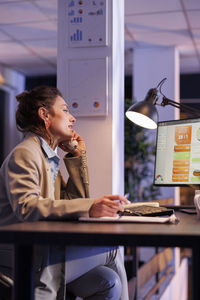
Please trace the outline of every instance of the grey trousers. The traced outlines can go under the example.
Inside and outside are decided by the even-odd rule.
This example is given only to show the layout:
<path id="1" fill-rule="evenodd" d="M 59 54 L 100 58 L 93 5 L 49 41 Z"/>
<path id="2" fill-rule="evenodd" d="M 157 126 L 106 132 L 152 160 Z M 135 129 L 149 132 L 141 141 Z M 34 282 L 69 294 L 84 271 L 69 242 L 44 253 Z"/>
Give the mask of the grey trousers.
<path id="1" fill-rule="evenodd" d="M 127 279 L 123 261 L 121 256 L 120 249 L 115 250 L 92 256 L 75 260 L 67 261 L 66 260 L 65 265 L 66 275 L 65 280 L 67 288 L 71 291 L 77 293 L 81 296 L 87 299 L 112 299 L 129 300 L 128 293 Z M 40 280 L 43 285 L 35 288 L 35 300 L 65 300 L 58 296 L 58 291 L 60 287 L 61 280 L 60 276 L 62 267 L 62 264 L 55 264 L 46 267 L 42 273 Z M 103 278 L 104 271 L 105 269 L 105 279 L 106 277 L 108 282 L 109 278 L 114 281 L 114 278 L 119 278 L 120 282 L 114 291 L 114 293 L 118 293 L 114 299 L 112 294 L 110 298 L 104 298 L 103 293 L 101 298 L 89 298 L 87 293 L 83 295 L 83 293 L 89 291 L 90 295 L 96 292 L 96 287 L 99 287 L 101 281 L 100 277 Z M 101 289 L 107 285 L 104 281 Z M 58 274 L 57 279 L 55 274 Z M 91 287 L 94 289 L 91 292 Z M 100 267 L 106 267 L 106 269 L 102 268 Z"/>

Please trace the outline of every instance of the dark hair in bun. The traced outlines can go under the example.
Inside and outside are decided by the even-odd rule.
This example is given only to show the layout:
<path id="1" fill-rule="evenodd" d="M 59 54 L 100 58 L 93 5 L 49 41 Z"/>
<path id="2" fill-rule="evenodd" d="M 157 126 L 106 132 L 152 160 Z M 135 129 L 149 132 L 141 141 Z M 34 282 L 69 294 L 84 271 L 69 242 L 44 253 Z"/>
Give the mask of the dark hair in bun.
<path id="1" fill-rule="evenodd" d="M 38 110 L 40 107 L 44 107 L 50 110 L 53 105 L 57 96 L 62 96 L 61 92 L 57 88 L 48 86 L 39 86 L 29 91 L 25 91 L 20 94 L 16 96 L 17 102 L 18 100 L 18 105 L 16 113 L 16 122 L 18 130 L 24 133 L 28 132 L 32 132 L 44 136 L 46 135 L 46 129 L 45 131 L 44 121 L 40 118 L 38 114 Z"/>

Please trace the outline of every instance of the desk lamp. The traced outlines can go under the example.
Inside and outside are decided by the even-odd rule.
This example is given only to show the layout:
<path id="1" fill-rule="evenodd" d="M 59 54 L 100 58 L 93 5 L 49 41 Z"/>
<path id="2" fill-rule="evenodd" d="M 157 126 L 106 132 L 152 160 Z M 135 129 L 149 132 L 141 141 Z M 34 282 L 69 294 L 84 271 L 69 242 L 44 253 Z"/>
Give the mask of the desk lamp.
<path id="1" fill-rule="evenodd" d="M 161 88 L 163 84 L 166 80 L 168 78 L 164 78 L 157 86 L 156 88 L 151 88 L 148 92 L 144 100 L 135 104 L 132 105 L 125 113 L 127 118 L 136 124 L 142 127 L 149 129 L 156 129 L 157 127 L 158 117 L 158 113 L 156 107 L 156 105 L 163 106 L 170 105 L 180 109 L 182 108 L 185 111 L 197 117 L 199 117 L 200 115 L 196 110 L 188 106 L 174 101 L 168 98 L 162 93 Z M 160 95 L 162 95 L 162 102 L 158 104 L 159 96 Z"/>

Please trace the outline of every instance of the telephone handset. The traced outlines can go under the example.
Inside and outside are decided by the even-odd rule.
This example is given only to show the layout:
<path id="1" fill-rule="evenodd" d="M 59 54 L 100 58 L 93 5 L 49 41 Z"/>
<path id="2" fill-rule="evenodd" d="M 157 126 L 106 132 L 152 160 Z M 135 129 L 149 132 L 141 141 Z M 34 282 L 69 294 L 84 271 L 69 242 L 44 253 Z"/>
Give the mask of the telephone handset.
<path id="1" fill-rule="evenodd" d="M 78 143 L 77 140 L 70 140 L 72 141 L 68 142 L 67 146 L 70 150 L 74 150 L 78 147 Z"/>

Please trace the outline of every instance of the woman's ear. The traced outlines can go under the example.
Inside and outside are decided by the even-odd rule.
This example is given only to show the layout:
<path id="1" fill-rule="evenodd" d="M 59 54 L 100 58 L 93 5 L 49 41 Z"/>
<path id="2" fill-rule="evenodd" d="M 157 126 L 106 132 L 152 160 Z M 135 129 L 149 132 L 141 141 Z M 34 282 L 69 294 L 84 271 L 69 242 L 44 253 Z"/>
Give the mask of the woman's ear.
<path id="1" fill-rule="evenodd" d="M 45 127 L 48 132 L 48 130 L 49 128 L 51 123 L 49 118 L 49 114 L 46 108 L 44 107 L 40 107 L 38 110 L 38 114 L 39 116 L 44 122 Z"/>
<path id="2" fill-rule="evenodd" d="M 45 122 L 46 121 L 48 121 L 49 117 L 49 115 L 47 109 L 44 107 L 39 107 L 38 112 L 39 117 Z"/>

